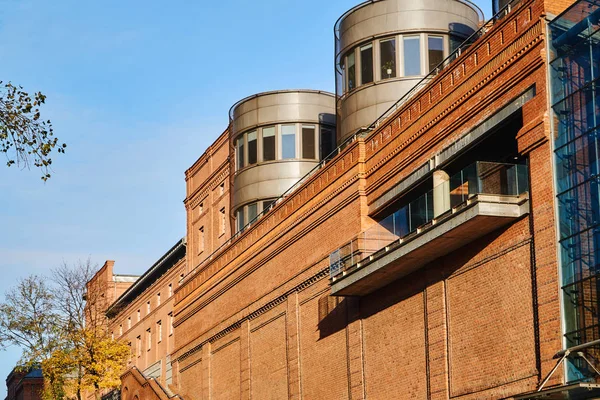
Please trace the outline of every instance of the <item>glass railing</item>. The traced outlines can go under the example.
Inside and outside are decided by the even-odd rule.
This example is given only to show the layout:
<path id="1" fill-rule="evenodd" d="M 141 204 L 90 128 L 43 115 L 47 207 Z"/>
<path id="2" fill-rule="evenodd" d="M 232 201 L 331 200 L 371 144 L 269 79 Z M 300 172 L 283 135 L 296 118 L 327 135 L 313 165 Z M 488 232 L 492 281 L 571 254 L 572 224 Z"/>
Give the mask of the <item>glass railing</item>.
<path id="1" fill-rule="evenodd" d="M 347 270 L 396 241 L 413 235 L 423 228 L 428 226 L 434 218 L 440 218 L 451 211 L 465 205 L 469 199 L 479 195 L 489 195 L 518 196 L 528 191 L 528 170 L 526 165 L 496 163 L 492 162 L 477 162 L 465 168 L 439 185 L 423 194 L 355 237 L 348 243 L 330 254 L 330 274 L 332 278 Z"/>

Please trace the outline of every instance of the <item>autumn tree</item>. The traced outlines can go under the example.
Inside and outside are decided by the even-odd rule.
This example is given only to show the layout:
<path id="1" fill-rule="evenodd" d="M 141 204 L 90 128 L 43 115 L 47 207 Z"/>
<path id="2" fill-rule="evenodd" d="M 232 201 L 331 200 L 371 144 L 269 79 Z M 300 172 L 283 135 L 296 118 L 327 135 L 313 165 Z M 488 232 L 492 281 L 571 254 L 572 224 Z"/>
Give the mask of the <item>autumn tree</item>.
<path id="1" fill-rule="evenodd" d="M 52 162 L 51 156 L 53 152 L 64 153 L 66 148 L 66 144 L 60 143 L 54 134 L 51 121 L 42 119 L 40 109 L 47 97 L 40 92 L 31 95 L 21 87 L 0 81 L 0 152 L 5 153 L 8 166 L 16 165 L 26 168 L 33 166 L 39 168 L 42 173 L 41 179 L 45 181 L 51 177 L 50 170 Z"/>

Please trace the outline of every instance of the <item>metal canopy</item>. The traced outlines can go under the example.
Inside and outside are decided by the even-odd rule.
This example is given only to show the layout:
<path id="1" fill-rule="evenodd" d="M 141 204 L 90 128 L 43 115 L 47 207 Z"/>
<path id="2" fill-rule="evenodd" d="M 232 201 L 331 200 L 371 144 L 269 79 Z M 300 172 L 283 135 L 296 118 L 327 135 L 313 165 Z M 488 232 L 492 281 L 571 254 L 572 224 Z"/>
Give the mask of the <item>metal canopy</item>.
<path id="1" fill-rule="evenodd" d="M 569 400 L 592 399 L 600 399 L 600 384 L 590 383 L 578 383 L 576 384 L 564 385 L 557 387 L 550 388 L 540 391 L 532 392 L 512 397 L 516 400 L 536 400 L 540 399 L 547 400 Z"/>

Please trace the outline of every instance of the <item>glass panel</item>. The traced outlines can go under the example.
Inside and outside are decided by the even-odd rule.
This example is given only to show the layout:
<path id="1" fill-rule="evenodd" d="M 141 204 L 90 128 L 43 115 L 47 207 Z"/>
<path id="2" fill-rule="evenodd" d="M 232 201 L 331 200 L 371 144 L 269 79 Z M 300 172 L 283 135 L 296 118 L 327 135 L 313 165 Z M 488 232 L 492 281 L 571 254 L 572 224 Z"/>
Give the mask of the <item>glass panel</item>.
<path id="1" fill-rule="evenodd" d="M 431 71 L 444 60 L 444 44 L 443 37 L 435 36 L 428 36 L 428 47 L 429 67 L 429 71 Z"/>
<path id="2" fill-rule="evenodd" d="M 271 161 L 275 160 L 275 127 L 262 127 L 263 155 L 263 161 Z"/>
<path id="3" fill-rule="evenodd" d="M 263 200 L 262 203 L 262 212 L 265 212 L 271 205 L 274 201 L 276 199 L 270 199 L 266 200 Z"/>
<path id="4" fill-rule="evenodd" d="M 253 203 L 253 204 L 248 205 L 248 223 L 253 223 L 257 216 L 257 203 Z"/>
<path id="5" fill-rule="evenodd" d="M 252 131 L 247 133 L 248 147 L 248 165 L 251 165 L 256 164 L 257 160 L 257 131 Z"/>
<path id="6" fill-rule="evenodd" d="M 282 149 L 282 159 L 291 159 L 296 158 L 295 141 L 296 129 L 296 125 L 281 125 Z"/>
<path id="7" fill-rule="evenodd" d="M 348 53 L 347 60 L 348 82 L 347 86 L 349 91 L 353 90 L 356 86 L 355 65 L 355 56 L 354 52 Z"/>
<path id="8" fill-rule="evenodd" d="M 421 64 L 420 59 L 421 55 L 420 48 L 420 36 L 410 36 L 408 37 L 404 37 L 403 41 L 404 45 L 404 66 L 405 68 L 404 75 L 407 76 L 421 75 Z"/>
<path id="9" fill-rule="evenodd" d="M 390 39 L 388 40 L 384 40 L 380 42 L 380 50 L 381 72 L 381 79 L 387 79 L 396 77 L 396 39 Z"/>
<path id="10" fill-rule="evenodd" d="M 315 125 L 302 125 L 302 158 L 309 159 L 315 159 L 316 155 L 315 142 Z"/>
<path id="11" fill-rule="evenodd" d="M 449 38 L 450 48 L 450 52 L 451 54 L 455 52 L 461 45 L 465 40 L 465 39 L 454 35 L 450 35 Z"/>
<path id="12" fill-rule="evenodd" d="M 336 146 L 336 135 L 335 130 L 329 127 L 325 126 L 321 126 L 320 130 L 321 142 L 321 158 L 322 160 L 329 156 L 335 150 Z"/>
<path id="13" fill-rule="evenodd" d="M 237 227 L 237 231 L 241 231 L 245 225 L 244 220 L 244 216 L 243 207 L 236 212 L 236 219 Z"/>
<path id="14" fill-rule="evenodd" d="M 237 159 L 237 169 L 240 169 L 244 167 L 244 137 L 243 135 L 238 138 L 237 143 L 237 153 L 236 151 Z"/>
<path id="15" fill-rule="evenodd" d="M 361 56 L 361 84 L 364 84 L 373 82 L 373 47 L 372 43 L 367 45 L 360 48 Z"/>

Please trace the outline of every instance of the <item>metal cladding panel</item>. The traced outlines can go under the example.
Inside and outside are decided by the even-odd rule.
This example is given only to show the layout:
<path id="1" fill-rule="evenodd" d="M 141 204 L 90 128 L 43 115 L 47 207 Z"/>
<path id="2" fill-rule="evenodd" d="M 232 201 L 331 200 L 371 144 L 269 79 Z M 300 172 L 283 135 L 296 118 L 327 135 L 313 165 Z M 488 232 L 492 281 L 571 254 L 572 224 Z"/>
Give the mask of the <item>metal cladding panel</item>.
<path id="1" fill-rule="evenodd" d="M 352 47 L 365 40 L 390 33 L 398 33 L 408 31 L 424 32 L 429 31 L 441 31 L 445 32 L 458 31 L 462 33 L 464 29 L 468 27 L 474 31 L 478 29 L 480 20 L 478 11 L 467 4 L 454 0 L 381 0 L 357 9 L 349 14 L 341 21 L 340 38 L 340 50 Z"/>
<path id="2" fill-rule="evenodd" d="M 318 162 L 291 160 L 286 161 L 280 161 L 259 165 L 245 169 L 236 175 L 234 183 L 234 191 L 233 198 L 234 210 L 242 205 L 262 199 L 277 198 L 315 167 Z"/>
<path id="3" fill-rule="evenodd" d="M 283 92 L 271 92 L 257 95 L 241 102 L 234 107 L 231 136 L 234 137 L 253 127 L 284 122 L 312 122 L 317 123 L 324 121 L 335 124 L 335 96 L 324 92 L 308 91 L 287 91 Z"/>

